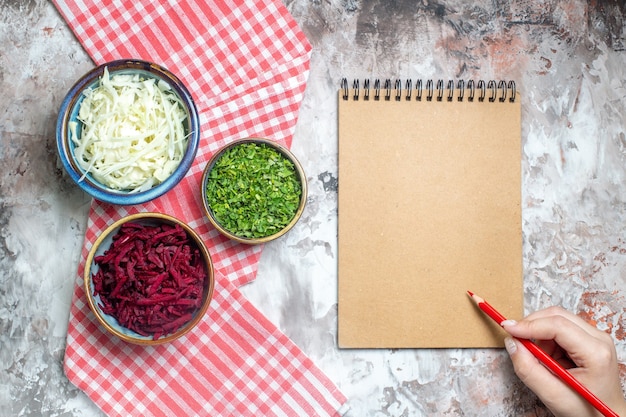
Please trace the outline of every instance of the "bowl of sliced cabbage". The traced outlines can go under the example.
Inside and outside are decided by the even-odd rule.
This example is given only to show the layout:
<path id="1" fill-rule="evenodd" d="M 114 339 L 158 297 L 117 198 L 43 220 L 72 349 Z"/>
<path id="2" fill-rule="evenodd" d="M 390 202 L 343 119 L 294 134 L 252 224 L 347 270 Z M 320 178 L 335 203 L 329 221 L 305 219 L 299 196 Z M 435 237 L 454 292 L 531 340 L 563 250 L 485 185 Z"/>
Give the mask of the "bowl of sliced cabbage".
<path id="1" fill-rule="evenodd" d="M 60 159 L 71 179 L 93 198 L 110 204 L 123 205 L 140 204 L 161 196 L 180 182 L 192 165 L 199 144 L 200 130 L 197 109 L 191 95 L 183 83 L 171 72 L 157 64 L 141 60 L 117 60 L 97 66 L 79 79 L 68 92 L 61 105 L 56 128 L 56 140 Z"/>

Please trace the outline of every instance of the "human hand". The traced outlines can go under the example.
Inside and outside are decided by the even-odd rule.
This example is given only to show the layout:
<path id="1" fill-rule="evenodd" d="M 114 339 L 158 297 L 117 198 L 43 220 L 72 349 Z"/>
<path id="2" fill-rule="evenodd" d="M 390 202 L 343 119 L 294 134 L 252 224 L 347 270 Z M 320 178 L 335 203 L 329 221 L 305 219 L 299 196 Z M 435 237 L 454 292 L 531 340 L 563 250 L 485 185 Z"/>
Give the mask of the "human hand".
<path id="1" fill-rule="evenodd" d="M 621 387 L 616 351 L 613 340 L 610 335 L 592 326 L 579 317 L 559 307 L 552 307 L 531 314 L 519 322 L 508 320 L 502 323 L 503 328 L 513 337 L 505 339 L 505 345 L 513 363 L 515 372 L 524 384 L 528 386 L 557 417 L 588 417 L 601 415 L 591 405 L 540 363 L 516 338 L 530 339 L 569 371 L 573 376 L 620 416 L 626 417 L 626 403 Z"/>

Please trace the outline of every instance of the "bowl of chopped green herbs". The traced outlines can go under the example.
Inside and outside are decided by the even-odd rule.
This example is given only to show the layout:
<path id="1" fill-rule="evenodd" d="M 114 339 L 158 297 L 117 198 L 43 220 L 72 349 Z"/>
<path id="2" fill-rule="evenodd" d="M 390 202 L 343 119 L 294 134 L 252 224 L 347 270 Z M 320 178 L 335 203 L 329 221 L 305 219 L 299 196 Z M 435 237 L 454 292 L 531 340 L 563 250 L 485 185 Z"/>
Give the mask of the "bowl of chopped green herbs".
<path id="1" fill-rule="evenodd" d="M 247 138 L 234 141 L 221 149 L 209 160 L 204 170 L 201 185 L 203 206 L 208 219 L 220 233 L 236 241 L 249 244 L 259 244 L 273 240 L 285 234 L 297 223 L 304 209 L 307 196 L 307 180 L 301 165 L 297 159 L 287 148 L 272 140 L 261 138 Z"/>

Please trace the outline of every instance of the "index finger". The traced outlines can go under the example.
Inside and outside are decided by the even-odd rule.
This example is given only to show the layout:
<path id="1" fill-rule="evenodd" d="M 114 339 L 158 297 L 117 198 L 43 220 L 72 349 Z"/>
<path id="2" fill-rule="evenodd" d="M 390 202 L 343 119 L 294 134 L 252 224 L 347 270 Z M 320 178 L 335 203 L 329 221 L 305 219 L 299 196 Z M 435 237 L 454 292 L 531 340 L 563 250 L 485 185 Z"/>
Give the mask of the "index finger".
<path id="1" fill-rule="evenodd" d="M 585 362 L 593 358 L 595 352 L 599 351 L 603 346 L 603 342 L 588 331 L 567 317 L 559 315 L 551 315 L 553 316 L 540 317 L 533 319 L 527 318 L 512 326 L 505 326 L 505 330 L 513 336 L 520 338 L 539 340 L 552 340 L 566 351 L 571 360 L 578 366 L 585 366 Z"/>
<path id="2" fill-rule="evenodd" d="M 557 306 L 553 306 L 545 309 L 539 310 L 530 314 L 521 321 L 530 320 L 536 320 L 542 318 L 547 318 L 556 316 L 560 316 L 569 320 L 593 337 L 598 337 L 605 332 L 598 329 L 577 315 L 569 311 Z"/>

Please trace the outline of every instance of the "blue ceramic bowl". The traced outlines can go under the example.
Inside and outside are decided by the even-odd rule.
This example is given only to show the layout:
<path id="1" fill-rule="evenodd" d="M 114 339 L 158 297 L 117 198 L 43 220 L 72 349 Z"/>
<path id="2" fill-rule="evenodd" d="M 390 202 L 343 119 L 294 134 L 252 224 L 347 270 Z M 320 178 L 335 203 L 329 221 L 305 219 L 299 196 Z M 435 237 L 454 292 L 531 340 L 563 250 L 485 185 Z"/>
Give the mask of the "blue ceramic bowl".
<path id="1" fill-rule="evenodd" d="M 86 192 L 94 198 L 103 202 L 120 205 L 140 204 L 149 201 L 162 195 L 174 187 L 186 175 L 194 160 L 199 145 L 200 131 L 198 112 L 192 97 L 188 90 L 176 76 L 164 68 L 156 64 L 139 60 L 118 60 L 103 64 L 91 70 L 76 82 L 67 94 L 62 103 L 56 124 L 56 138 L 58 151 L 61 162 L 73 181 Z M 80 106 L 84 98 L 83 92 L 87 89 L 98 86 L 106 66 L 111 77 L 115 74 L 138 74 L 145 78 L 152 78 L 165 81 L 180 98 L 187 116 L 183 126 L 188 138 L 186 151 L 180 163 L 170 176 L 160 183 L 145 191 L 133 192 L 126 190 L 115 190 L 99 182 L 89 174 L 85 174 L 84 170 L 77 164 L 74 153 L 75 147 L 70 138 L 69 122 L 78 122 L 77 134 L 80 135 L 82 123 L 77 118 Z"/>
<path id="2" fill-rule="evenodd" d="M 161 344 L 172 341 L 182 336 L 195 327 L 205 314 L 211 301 L 214 289 L 214 270 L 211 257 L 201 238 L 185 223 L 171 216 L 159 213 L 139 213 L 124 217 L 111 225 L 97 238 L 88 255 L 84 271 L 84 287 L 88 304 L 100 324 L 110 333 L 127 342 L 136 344 L 149 345 Z M 99 270 L 99 266 L 95 261 L 96 257 L 104 254 L 110 247 L 115 236 L 123 224 L 128 222 L 138 223 L 144 225 L 153 226 L 165 223 L 171 225 L 177 224 L 181 226 L 201 253 L 206 269 L 206 277 L 201 305 L 195 312 L 192 318 L 174 333 L 166 334 L 155 340 L 152 336 L 142 335 L 121 325 L 114 316 L 104 313 L 100 306 L 101 300 L 99 295 L 94 295 L 94 286 L 92 278 Z"/>

